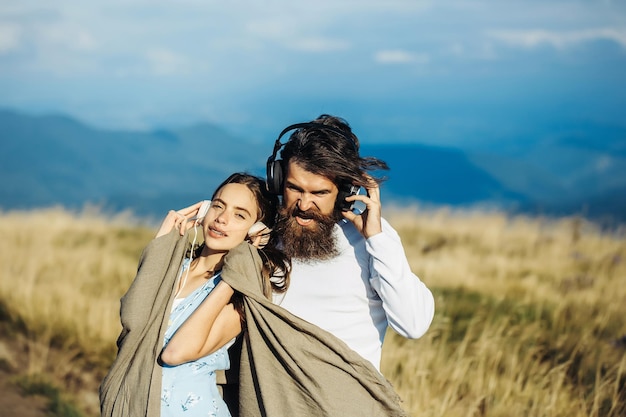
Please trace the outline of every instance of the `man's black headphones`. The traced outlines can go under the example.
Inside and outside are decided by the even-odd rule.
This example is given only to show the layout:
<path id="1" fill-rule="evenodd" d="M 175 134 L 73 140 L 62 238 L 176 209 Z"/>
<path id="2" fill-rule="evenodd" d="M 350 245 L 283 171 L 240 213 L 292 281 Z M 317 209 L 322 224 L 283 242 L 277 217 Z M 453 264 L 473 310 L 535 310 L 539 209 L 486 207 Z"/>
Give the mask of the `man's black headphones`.
<path id="1" fill-rule="evenodd" d="M 288 126 L 280 133 L 275 143 L 272 155 L 268 158 L 266 168 L 266 175 L 268 189 L 271 193 L 279 195 L 283 193 L 283 176 L 281 160 L 276 159 L 279 151 L 285 144 L 280 142 L 281 138 L 290 131 L 297 129 L 312 129 L 327 130 L 336 133 L 347 140 L 353 147 L 358 155 L 358 148 L 353 138 L 349 136 L 344 132 L 338 128 L 320 123 L 310 122 L 306 123 L 299 123 Z M 349 196 L 358 194 L 360 187 L 350 184 L 340 185 L 337 200 L 342 210 L 352 210 L 352 203 L 346 202 L 345 198 Z"/>

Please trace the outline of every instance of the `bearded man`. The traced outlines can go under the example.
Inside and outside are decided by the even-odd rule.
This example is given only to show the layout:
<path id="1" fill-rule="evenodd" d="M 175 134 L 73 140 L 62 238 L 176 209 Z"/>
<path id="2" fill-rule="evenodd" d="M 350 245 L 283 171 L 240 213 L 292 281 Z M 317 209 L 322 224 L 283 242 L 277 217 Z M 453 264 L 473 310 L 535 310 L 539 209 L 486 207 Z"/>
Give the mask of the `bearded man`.
<path id="1" fill-rule="evenodd" d="M 340 339 L 379 370 L 384 337 L 388 326 L 406 338 L 419 338 L 428 330 L 434 316 L 434 300 L 431 291 L 411 270 L 398 234 L 382 216 L 379 185 L 382 179 L 374 176 L 372 172 L 388 169 L 386 163 L 376 158 L 359 156 L 359 140 L 344 119 L 328 115 L 322 115 L 313 121 L 289 126 L 279 135 L 267 164 L 267 180 L 270 191 L 283 196 L 276 230 L 283 251 L 292 259 L 291 283 L 287 292 L 275 298 L 275 302 L 295 315 L 322 328 Z M 366 208 L 356 212 L 351 206 L 357 202 Z M 281 136 L 293 131 L 286 143 L 280 143 Z M 368 193 L 356 193 L 360 189 L 365 189 Z"/>

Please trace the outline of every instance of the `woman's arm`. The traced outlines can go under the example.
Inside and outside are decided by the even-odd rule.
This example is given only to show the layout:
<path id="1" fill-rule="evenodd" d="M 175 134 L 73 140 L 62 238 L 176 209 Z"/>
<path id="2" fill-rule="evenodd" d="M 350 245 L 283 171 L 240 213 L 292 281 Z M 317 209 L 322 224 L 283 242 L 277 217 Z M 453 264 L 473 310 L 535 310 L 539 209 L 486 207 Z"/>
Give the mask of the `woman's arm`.
<path id="1" fill-rule="evenodd" d="M 161 361 L 168 365 L 177 365 L 201 358 L 217 350 L 238 335 L 242 331 L 240 317 L 230 300 L 234 292 L 229 285 L 221 281 L 176 332 L 161 353 Z"/>

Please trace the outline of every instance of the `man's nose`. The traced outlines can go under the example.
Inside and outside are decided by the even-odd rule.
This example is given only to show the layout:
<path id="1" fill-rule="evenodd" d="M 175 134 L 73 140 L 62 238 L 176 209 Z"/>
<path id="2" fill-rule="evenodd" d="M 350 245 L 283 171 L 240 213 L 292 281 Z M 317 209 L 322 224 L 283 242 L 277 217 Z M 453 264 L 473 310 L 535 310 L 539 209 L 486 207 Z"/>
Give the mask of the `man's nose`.
<path id="1" fill-rule="evenodd" d="M 298 208 L 302 211 L 306 211 L 310 209 L 313 205 L 312 198 L 311 200 L 310 195 L 309 195 L 305 193 L 301 194 L 299 199 L 298 202 Z"/>

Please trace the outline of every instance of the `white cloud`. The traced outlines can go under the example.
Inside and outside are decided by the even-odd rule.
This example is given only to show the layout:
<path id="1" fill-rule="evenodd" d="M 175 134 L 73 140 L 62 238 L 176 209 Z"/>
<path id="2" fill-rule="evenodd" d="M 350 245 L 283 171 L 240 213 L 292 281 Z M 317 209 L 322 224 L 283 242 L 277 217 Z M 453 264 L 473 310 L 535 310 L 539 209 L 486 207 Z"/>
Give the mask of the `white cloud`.
<path id="1" fill-rule="evenodd" d="M 425 54 L 416 54 L 403 50 L 395 49 L 397 50 L 382 50 L 375 53 L 374 58 L 375 62 L 383 64 L 397 64 L 414 63 L 425 64 L 429 62 L 430 60 L 429 56 Z"/>
<path id="2" fill-rule="evenodd" d="M 613 158 L 612 157 L 608 155 L 604 155 L 596 160 L 595 163 L 595 167 L 596 171 L 601 172 L 605 172 L 609 170 L 614 164 Z"/>
<path id="3" fill-rule="evenodd" d="M 44 25 L 33 28 L 32 32 L 35 38 L 34 41 L 42 47 L 49 48 L 58 48 L 58 50 L 70 50 L 78 52 L 89 52 L 96 49 L 96 42 L 94 36 L 86 29 L 78 25 L 70 25 L 57 22 L 56 24 Z"/>
<path id="4" fill-rule="evenodd" d="M 341 51 L 349 49 L 350 43 L 346 41 L 338 39 L 334 39 L 318 37 L 310 37 L 288 42 L 288 46 L 292 49 L 307 52 L 330 52 Z"/>
<path id="5" fill-rule="evenodd" d="M 21 34 L 22 33 L 21 28 L 19 25 L 12 23 L 0 23 L 0 54 L 8 53 L 13 50 L 17 49 L 20 44 Z"/>
<path id="6" fill-rule="evenodd" d="M 487 32 L 488 36 L 494 39 L 507 44 L 527 48 L 532 48 L 542 45 L 550 45 L 558 49 L 562 49 L 582 43 L 600 40 L 607 40 L 612 41 L 620 45 L 621 47 L 626 48 L 626 29 L 610 28 L 603 28 L 599 29 L 588 29 L 572 31 L 559 31 L 538 29 L 532 30 L 493 30 Z"/>
<path id="7" fill-rule="evenodd" d="M 323 52 L 327 52 L 344 51 L 350 49 L 351 45 L 350 41 L 334 36 L 330 36 L 326 35 L 327 29 L 323 19 L 316 18 L 312 16 L 307 16 L 308 19 L 296 19 L 282 18 L 275 16 L 267 18 L 257 17 L 252 17 L 246 24 L 246 34 L 239 34 L 238 36 L 250 37 L 247 42 L 252 41 L 269 44 L 281 45 L 285 48 L 294 51 L 318 53 Z"/>
<path id="8" fill-rule="evenodd" d="M 146 53 L 146 57 L 150 65 L 152 74 L 159 76 L 183 75 L 189 72 L 190 67 L 188 64 L 188 60 L 182 55 L 168 49 L 162 48 L 151 48 Z"/>

